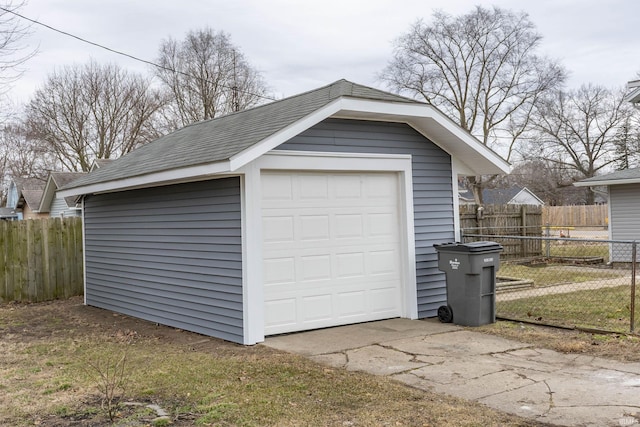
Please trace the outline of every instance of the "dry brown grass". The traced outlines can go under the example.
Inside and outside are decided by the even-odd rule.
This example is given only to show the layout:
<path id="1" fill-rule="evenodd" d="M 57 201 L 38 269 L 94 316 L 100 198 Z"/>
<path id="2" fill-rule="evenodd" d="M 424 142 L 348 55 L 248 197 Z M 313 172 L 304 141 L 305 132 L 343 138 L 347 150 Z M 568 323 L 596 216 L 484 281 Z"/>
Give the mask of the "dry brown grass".
<path id="1" fill-rule="evenodd" d="M 62 426 L 153 425 L 154 412 L 142 406 L 119 406 L 112 424 L 102 408 L 95 377 L 86 365 L 116 359 L 126 351 L 129 380 L 124 398 L 132 401 L 158 404 L 169 412 L 174 426 L 200 425 L 357 426 L 538 426 L 542 424 L 505 414 L 472 402 L 410 388 L 390 379 L 325 367 L 301 357 L 276 351 L 263 346 L 245 347 L 84 306 L 78 297 L 70 300 L 39 304 L 0 306 L 0 425 L 24 426 L 29 425 Z"/>
<path id="2" fill-rule="evenodd" d="M 509 321 L 498 321 L 496 324 L 482 326 L 473 330 L 496 335 L 565 353 L 585 354 L 627 362 L 640 362 L 640 337 L 635 335 L 621 334 L 602 334 L 556 328 Z"/>

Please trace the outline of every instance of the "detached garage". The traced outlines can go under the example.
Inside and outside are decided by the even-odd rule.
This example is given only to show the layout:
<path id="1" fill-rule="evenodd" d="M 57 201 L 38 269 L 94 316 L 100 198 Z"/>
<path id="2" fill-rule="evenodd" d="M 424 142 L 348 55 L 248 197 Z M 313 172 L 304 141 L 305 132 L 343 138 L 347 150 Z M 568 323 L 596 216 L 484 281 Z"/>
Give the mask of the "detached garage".
<path id="1" fill-rule="evenodd" d="M 245 344 L 261 343 L 266 335 L 397 317 L 416 318 L 433 317 L 446 298 L 444 275 L 439 271 L 433 244 L 459 239 L 457 176 L 508 173 L 508 164 L 432 106 L 342 80 L 325 87 L 231 115 L 190 125 L 144 146 L 63 188 L 60 195 L 81 197 L 83 205 L 85 257 L 85 304 Z"/>

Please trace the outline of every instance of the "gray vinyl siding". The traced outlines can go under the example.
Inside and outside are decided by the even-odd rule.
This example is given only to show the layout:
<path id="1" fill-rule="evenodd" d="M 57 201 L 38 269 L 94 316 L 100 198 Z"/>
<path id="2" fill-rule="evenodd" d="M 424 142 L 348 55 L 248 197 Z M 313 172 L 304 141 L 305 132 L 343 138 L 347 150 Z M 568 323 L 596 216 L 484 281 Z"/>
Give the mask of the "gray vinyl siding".
<path id="1" fill-rule="evenodd" d="M 437 256 L 432 244 L 454 241 L 454 222 L 451 159 L 449 155 L 409 126 L 404 124 L 334 119 L 328 119 L 311 128 L 278 147 L 276 149 L 307 151 L 360 153 L 406 154 L 412 155 L 414 208 L 414 221 L 416 249 L 416 267 L 418 310 L 420 318 L 436 316 L 438 307 L 446 302 L 445 276 L 437 269 Z"/>
<path id="2" fill-rule="evenodd" d="M 236 342 L 243 343 L 243 315 L 240 181 L 238 177 L 92 196 L 86 197 L 84 209 L 86 272 L 86 304 L 111 310 L 155 322 Z"/>
<path id="3" fill-rule="evenodd" d="M 611 236 L 613 240 L 640 240 L 640 184 L 630 184 L 626 185 L 617 185 L 609 187 L 610 218 Z M 612 251 L 612 261 L 616 262 L 629 262 L 631 259 L 631 248 L 624 248 L 619 244 L 614 244 L 614 248 Z"/>
<path id="4" fill-rule="evenodd" d="M 50 208 L 50 217 L 54 218 L 57 217 L 71 217 L 80 216 L 81 212 L 79 209 L 69 208 L 64 198 L 60 198 L 56 196 L 52 201 Z"/>

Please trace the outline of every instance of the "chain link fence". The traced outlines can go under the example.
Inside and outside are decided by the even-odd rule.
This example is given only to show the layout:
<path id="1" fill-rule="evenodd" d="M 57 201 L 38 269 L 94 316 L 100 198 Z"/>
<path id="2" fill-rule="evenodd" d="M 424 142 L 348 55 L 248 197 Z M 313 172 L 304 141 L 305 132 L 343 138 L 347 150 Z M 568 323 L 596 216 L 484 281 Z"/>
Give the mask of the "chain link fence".
<path id="1" fill-rule="evenodd" d="M 464 234 L 463 243 L 485 240 L 497 242 L 505 248 L 501 255 L 501 265 L 497 274 L 496 293 L 496 315 L 501 318 L 558 326 L 626 333 L 636 331 L 639 317 L 636 290 L 637 245 L 635 241 L 615 241 L 603 239 L 585 239 L 569 237 L 552 237 L 560 232 L 550 232 L 548 227 L 543 237 L 503 236 L 488 234 Z"/>

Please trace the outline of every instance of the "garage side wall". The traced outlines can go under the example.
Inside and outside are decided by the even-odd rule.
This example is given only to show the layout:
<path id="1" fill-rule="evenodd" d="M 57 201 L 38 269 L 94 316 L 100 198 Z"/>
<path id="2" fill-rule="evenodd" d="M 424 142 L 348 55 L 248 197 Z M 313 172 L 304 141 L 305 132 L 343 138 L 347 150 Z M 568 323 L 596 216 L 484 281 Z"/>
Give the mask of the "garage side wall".
<path id="1" fill-rule="evenodd" d="M 86 300 L 88 304 L 167 325 L 241 343 L 243 339 L 243 318 L 240 178 L 234 177 L 215 180 L 99 195 L 89 196 L 85 201 Z"/>
<path id="2" fill-rule="evenodd" d="M 640 240 L 640 223 L 638 220 L 638 212 L 640 205 L 640 199 L 637 197 L 640 193 L 640 184 L 629 184 L 627 185 L 615 185 L 609 187 L 609 192 L 610 214 L 609 222 L 611 229 L 611 238 L 614 240 Z M 616 250 L 612 251 L 611 258 L 613 262 L 631 262 L 631 249 L 621 247 Z"/>
<path id="3" fill-rule="evenodd" d="M 446 301 L 446 293 L 444 275 L 437 269 L 437 256 L 432 244 L 454 241 L 454 230 L 451 159 L 449 155 L 409 126 L 404 124 L 335 119 L 327 119 L 276 148 L 280 150 L 357 153 L 412 154 L 415 240 L 416 244 L 416 263 L 418 314 L 420 318 L 437 316 L 437 308 Z"/>

